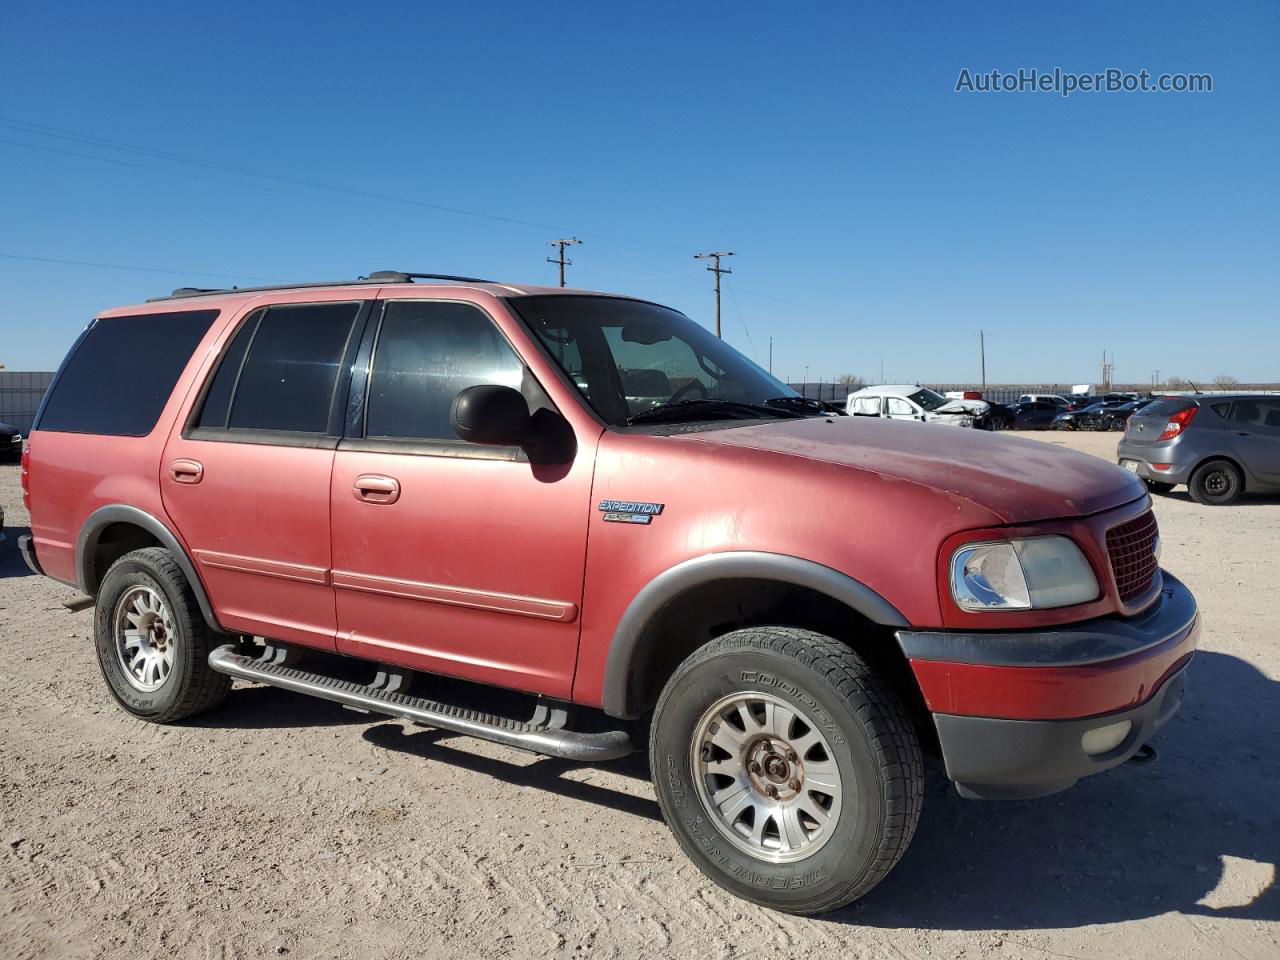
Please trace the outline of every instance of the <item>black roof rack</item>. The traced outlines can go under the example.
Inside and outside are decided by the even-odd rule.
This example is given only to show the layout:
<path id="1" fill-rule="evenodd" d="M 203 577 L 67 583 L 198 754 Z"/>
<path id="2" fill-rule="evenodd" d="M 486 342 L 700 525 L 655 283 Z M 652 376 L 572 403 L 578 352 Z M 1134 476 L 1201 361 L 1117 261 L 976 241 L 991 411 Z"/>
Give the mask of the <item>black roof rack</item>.
<path id="1" fill-rule="evenodd" d="M 175 289 L 167 296 L 148 298 L 147 303 L 167 300 L 230 294 L 368 284 L 401 283 L 411 283 L 418 279 L 468 283 L 485 283 L 494 282 L 477 278 L 451 275 L 381 270 L 350 280 L 342 280 L 271 285 L 263 286 L 220 288 L 204 288 L 184 287 Z"/>

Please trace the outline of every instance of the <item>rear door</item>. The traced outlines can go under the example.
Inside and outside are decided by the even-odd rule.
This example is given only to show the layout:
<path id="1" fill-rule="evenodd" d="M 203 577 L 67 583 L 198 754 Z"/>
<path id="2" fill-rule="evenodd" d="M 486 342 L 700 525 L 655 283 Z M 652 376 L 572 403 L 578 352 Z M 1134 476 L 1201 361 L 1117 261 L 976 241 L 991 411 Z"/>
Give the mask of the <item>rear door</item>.
<path id="1" fill-rule="evenodd" d="M 161 466 L 162 501 L 190 549 L 220 622 L 229 629 L 332 650 L 336 631 L 335 601 L 330 580 L 331 559 L 329 505 L 330 476 L 343 419 L 349 368 L 369 306 L 361 301 L 281 303 L 251 311 L 239 321 L 181 434 L 168 441 Z"/>
<path id="2" fill-rule="evenodd" d="M 599 433 L 576 428 L 576 449 L 564 463 L 534 464 L 521 448 L 481 446 L 460 441 L 450 428 L 449 411 L 458 392 L 471 385 L 497 383 L 520 389 L 536 416 L 553 415 L 554 406 L 493 314 L 471 301 L 396 298 L 384 301 L 366 336 L 368 383 L 357 372 L 348 419 L 348 435 L 336 452 L 331 489 L 333 561 L 339 631 L 338 652 L 398 663 L 408 667 L 560 697 L 569 697 L 577 651 L 593 465 Z"/>
<path id="3" fill-rule="evenodd" d="M 1280 397 L 1239 398 L 1232 403 L 1228 419 L 1229 442 L 1250 474 L 1270 484 L 1280 483 Z"/>

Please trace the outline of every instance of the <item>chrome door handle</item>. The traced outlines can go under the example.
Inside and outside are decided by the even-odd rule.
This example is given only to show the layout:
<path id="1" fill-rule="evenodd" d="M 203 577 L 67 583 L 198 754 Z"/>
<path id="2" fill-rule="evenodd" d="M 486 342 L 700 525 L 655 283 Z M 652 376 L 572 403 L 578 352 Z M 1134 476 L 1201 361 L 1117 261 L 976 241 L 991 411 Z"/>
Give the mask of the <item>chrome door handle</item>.
<path id="1" fill-rule="evenodd" d="M 396 479 L 382 475 L 361 475 L 355 479 L 353 486 L 354 496 L 360 501 L 375 504 L 391 504 L 397 501 L 400 495 L 400 484 Z"/>
<path id="2" fill-rule="evenodd" d="M 170 473 L 173 480 L 178 483 L 193 484 L 199 483 L 203 477 L 203 465 L 197 461 L 183 458 L 172 461 L 170 465 Z"/>

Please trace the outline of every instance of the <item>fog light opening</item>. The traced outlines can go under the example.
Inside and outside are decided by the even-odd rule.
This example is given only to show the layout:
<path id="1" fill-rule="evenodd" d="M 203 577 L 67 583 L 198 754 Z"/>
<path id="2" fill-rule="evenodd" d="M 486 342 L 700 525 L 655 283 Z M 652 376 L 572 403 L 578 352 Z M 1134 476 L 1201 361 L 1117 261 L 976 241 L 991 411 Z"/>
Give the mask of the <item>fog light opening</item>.
<path id="1" fill-rule="evenodd" d="M 1081 738 L 1082 749 L 1088 756 L 1095 756 L 1109 752 L 1117 748 L 1129 735 L 1132 729 L 1132 722 L 1128 720 L 1118 722 L 1091 729 L 1083 734 Z"/>

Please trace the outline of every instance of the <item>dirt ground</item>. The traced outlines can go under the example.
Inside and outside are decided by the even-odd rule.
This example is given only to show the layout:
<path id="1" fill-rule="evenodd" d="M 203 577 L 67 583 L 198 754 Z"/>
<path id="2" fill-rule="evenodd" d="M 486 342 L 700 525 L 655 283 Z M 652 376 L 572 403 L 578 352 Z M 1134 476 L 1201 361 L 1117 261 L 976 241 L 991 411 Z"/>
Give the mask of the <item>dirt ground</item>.
<path id="1" fill-rule="evenodd" d="M 732 899 L 686 862 L 659 817 L 642 755 L 599 767 L 577 766 L 394 722 L 376 722 L 323 702 L 268 688 L 239 685 L 222 708 L 192 723 L 165 728 L 138 722 L 114 707 L 98 674 L 90 640 L 91 613 L 70 614 L 58 605 L 72 590 L 27 574 L 13 543 L 25 525 L 16 467 L 0 466 L 0 501 L 7 510 L 9 539 L 0 554 L 0 958 L 290 956 L 301 958 L 615 957 L 1086 958 L 1280 958 L 1280 696 L 1276 574 L 1280 557 L 1280 500 L 1253 501 L 1229 508 L 1201 508 L 1181 493 L 1156 498 L 1166 566 L 1191 586 L 1203 606 L 1206 628 L 1187 705 L 1158 739 L 1160 761 L 1088 779 L 1062 795 L 1039 801 L 984 803 L 963 800 L 932 770 L 920 829 L 906 857 L 888 880 L 862 902 L 822 919 L 795 919 Z M 1049 435 L 1036 438 L 1113 456 L 1115 435 Z"/>

